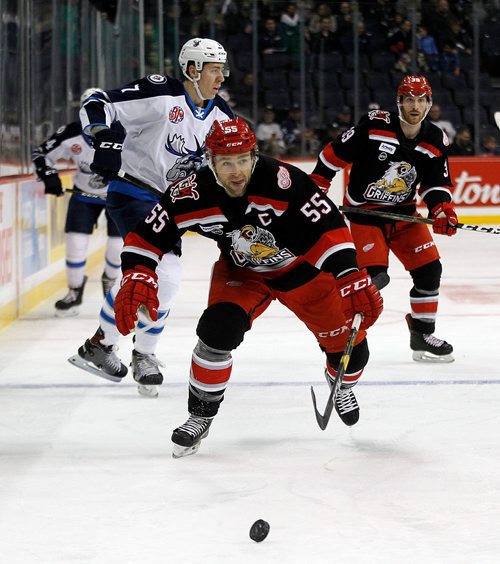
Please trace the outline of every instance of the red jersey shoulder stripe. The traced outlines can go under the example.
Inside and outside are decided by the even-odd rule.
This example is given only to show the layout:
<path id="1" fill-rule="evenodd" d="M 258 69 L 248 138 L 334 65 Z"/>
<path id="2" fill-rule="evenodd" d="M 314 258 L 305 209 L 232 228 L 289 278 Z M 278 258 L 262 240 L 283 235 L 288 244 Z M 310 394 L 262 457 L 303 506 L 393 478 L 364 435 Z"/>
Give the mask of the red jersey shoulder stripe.
<path id="1" fill-rule="evenodd" d="M 196 224 L 206 224 L 214 222 L 227 221 L 227 219 L 219 207 L 213 207 L 213 208 L 197 210 L 187 213 L 175 216 L 175 221 L 179 229 L 188 228 Z"/>
<path id="2" fill-rule="evenodd" d="M 439 149 L 432 145 L 424 142 L 420 142 L 415 148 L 415 150 L 423 153 L 426 154 L 432 158 L 434 157 L 438 157 L 442 156 L 442 152 Z"/>
<path id="3" fill-rule="evenodd" d="M 349 162 L 343 160 L 337 156 L 331 144 L 328 144 L 320 153 L 319 157 L 323 164 L 329 168 L 337 172 L 341 170 L 347 166 Z"/>
<path id="4" fill-rule="evenodd" d="M 278 217 L 283 214 L 288 208 L 288 202 L 282 201 L 251 195 L 249 195 L 248 198 L 249 204 L 249 208 L 254 208 L 260 210 L 265 210 L 272 209 Z"/>

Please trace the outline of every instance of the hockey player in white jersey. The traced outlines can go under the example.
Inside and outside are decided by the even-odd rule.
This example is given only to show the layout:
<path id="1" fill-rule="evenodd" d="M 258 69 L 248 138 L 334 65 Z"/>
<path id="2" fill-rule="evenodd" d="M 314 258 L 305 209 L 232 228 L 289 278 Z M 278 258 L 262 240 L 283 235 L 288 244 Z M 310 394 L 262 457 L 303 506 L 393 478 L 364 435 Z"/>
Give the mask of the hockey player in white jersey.
<path id="1" fill-rule="evenodd" d="M 91 169 L 110 181 L 106 208 L 117 225 L 123 238 L 141 220 L 145 219 L 172 182 L 189 176 L 203 163 L 205 139 L 214 121 L 232 119 L 233 112 L 218 93 L 226 75 L 227 54 L 222 45 L 210 39 L 196 38 L 186 42 L 179 53 L 179 63 L 185 78 L 182 82 L 169 76 L 150 75 L 122 87 L 93 95 L 83 103 L 80 115 L 84 132 L 94 138 L 95 155 Z M 180 243 L 176 248 L 164 256 L 158 269 L 160 310 L 158 320 L 154 322 L 141 313 L 135 333 L 131 364 L 134 379 L 138 382 L 139 394 L 155 398 L 163 378 L 155 351 L 169 312 L 170 304 L 178 289 L 181 272 Z M 83 344 L 69 361 L 82 368 L 112 381 L 120 382 L 128 371 L 115 352 L 119 338 L 115 321 L 114 300 L 119 288 L 118 282 L 107 295 L 99 316 L 99 327 L 95 334 Z M 117 120 L 127 130 L 124 141 L 110 127 Z"/>
<path id="2" fill-rule="evenodd" d="M 73 193 L 69 201 L 65 226 L 65 245 L 66 275 L 68 287 L 67 295 L 55 303 L 55 314 L 59 317 L 66 317 L 78 315 L 87 279 L 85 272 L 89 242 L 90 237 L 101 213 L 105 211 L 107 222 L 107 237 L 104 268 L 101 278 L 104 296 L 113 285 L 119 274 L 122 239 L 117 228 L 105 210 L 105 202 L 107 186 L 98 175 L 92 172 L 90 166 L 94 157 L 94 151 L 90 138 L 84 136 L 79 120 L 61 127 L 32 152 L 32 159 L 38 179 L 44 183 L 46 194 L 62 196 L 64 191 L 55 163 L 59 160 L 72 161 L 77 169 L 74 178 Z M 100 89 L 90 88 L 83 93 L 81 99 L 84 100 Z"/>

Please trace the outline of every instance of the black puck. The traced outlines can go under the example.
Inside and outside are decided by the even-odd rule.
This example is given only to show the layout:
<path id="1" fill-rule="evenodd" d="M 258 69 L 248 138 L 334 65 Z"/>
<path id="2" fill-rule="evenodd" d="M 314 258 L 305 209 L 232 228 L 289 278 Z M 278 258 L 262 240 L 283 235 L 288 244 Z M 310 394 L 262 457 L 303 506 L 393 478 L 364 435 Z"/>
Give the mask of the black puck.
<path id="1" fill-rule="evenodd" d="M 261 519 L 259 519 L 251 526 L 249 535 L 252 540 L 256 542 L 262 542 L 267 536 L 269 532 L 270 528 L 269 523 Z"/>

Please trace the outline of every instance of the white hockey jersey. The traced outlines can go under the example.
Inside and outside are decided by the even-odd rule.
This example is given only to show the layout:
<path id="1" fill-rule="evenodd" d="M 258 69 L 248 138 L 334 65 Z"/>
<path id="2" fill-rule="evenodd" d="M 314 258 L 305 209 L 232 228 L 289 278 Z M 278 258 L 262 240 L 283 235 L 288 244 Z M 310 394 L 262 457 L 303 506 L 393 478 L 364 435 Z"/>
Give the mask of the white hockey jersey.
<path id="1" fill-rule="evenodd" d="M 197 170 L 204 162 L 204 152 L 205 138 L 215 120 L 225 121 L 235 116 L 225 101 L 218 95 L 212 100 L 208 100 L 205 108 L 196 107 L 187 93 L 182 82 L 174 78 L 161 75 L 149 75 L 121 88 L 94 94 L 84 102 L 80 112 L 80 116 L 84 132 L 94 125 L 110 125 L 118 120 L 127 132 L 123 145 L 121 170 L 160 193 L 164 193 L 172 182 L 188 176 Z"/>
<path id="2" fill-rule="evenodd" d="M 56 162 L 60 160 L 72 161 L 77 169 L 73 179 L 75 188 L 84 192 L 105 198 L 107 186 L 100 182 L 100 178 L 91 171 L 90 166 L 93 160 L 95 151 L 89 143 L 83 136 L 80 122 L 73 122 L 65 126 L 60 127 L 56 132 L 32 152 L 32 159 L 38 176 L 42 181 L 46 170 L 54 170 Z"/>

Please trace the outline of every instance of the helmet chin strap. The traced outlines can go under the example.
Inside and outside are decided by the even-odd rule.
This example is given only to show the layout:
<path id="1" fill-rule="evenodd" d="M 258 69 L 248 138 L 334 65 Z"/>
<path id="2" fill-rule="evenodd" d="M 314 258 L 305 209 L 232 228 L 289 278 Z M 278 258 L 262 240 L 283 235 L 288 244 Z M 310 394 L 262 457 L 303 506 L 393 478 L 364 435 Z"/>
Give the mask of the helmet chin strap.
<path id="1" fill-rule="evenodd" d="M 187 75 L 186 75 L 188 79 L 193 85 L 196 93 L 199 98 L 204 101 L 210 99 L 203 96 L 200 89 L 198 85 L 198 81 L 200 80 L 201 76 L 200 72 L 198 70 L 196 78 L 192 78 Z"/>

